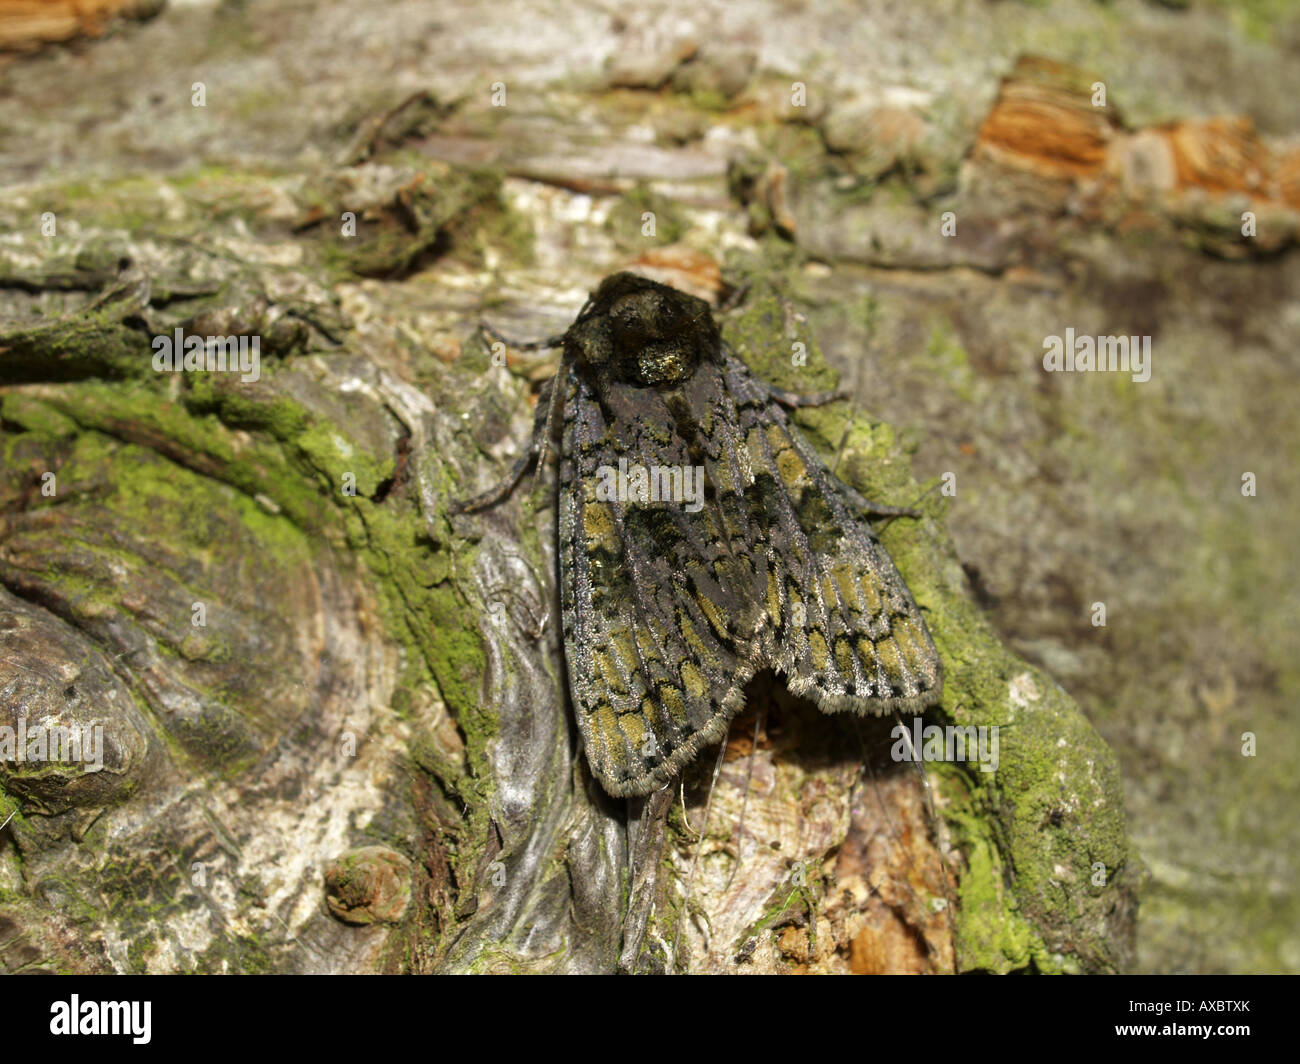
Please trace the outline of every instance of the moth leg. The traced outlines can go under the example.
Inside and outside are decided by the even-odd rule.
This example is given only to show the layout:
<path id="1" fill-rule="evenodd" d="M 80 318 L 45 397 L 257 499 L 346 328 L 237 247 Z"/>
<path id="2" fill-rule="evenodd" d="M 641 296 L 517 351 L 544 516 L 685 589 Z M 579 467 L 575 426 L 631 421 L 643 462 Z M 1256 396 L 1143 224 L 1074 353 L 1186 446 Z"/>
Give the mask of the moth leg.
<path id="1" fill-rule="evenodd" d="M 546 350 L 561 347 L 564 341 L 563 334 L 536 341 L 521 341 L 509 338 L 498 331 L 484 321 L 480 321 L 479 328 L 487 336 L 519 351 L 531 351 Z"/>
<path id="2" fill-rule="evenodd" d="M 559 391 L 554 378 L 542 387 L 535 413 L 533 431 L 527 450 L 514 463 L 506 476 L 497 485 L 478 495 L 465 500 L 454 500 L 449 505 L 449 512 L 454 513 L 470 513 L 480 511 L 498 503 L 511 493 L 531 467 L 536 464 L 549 442 L 549 434 L 554 426 L 552 397 Z"/>
<path id="3" fill-rule="evenodd" d="M 868 500 L 863 500 L 867 503 L 863 513 L 870 517 L 880 517 L 893 518 L 903 516 L 918 519 L 923 516 L 922 511 L 909 507 L 891 506 L 872 502 Z"/>
<path id="4" fill-rule="evenodd" d="M 750 290 L 753 281 L 746 280 L 737 287 L 733 288 L 719 303 L 717 309 L 717 314 L 725 314 L 739 306 Z"/>
<path id="5" fill-rule="evenodd" d="M 912 507 L 902 507 L 873 502 L 867 499 L 846 483 L 841 482 L 844 489 L 860 513 L 868 517 L 884 517 L 892 519 L 900 516 L 914 518 L 919 518 L 923 516 L 922 512 Z"/>
<path id="6" fill-rule="evenodd" d="M 762 381 L 762 385 L 776 402 L 788 409 L 820 406 L 836 400 L 852 398 L 850 393 L 844 389 L 807 395 L 801 395 Z M 922 512 L 910 507 L 900 507 L 877 503 L 868 500 L 845 483 L 844 486 L 856 506 L 864 516 L 893 518 L 903 516 L 920 519 Z"/>
<path id="7" fill-rule="evenodd" d="M 806 407 L 822 406 L 834 401 L 850 398 L 849 393 L 844 389 L 808 394 L 801 394 L 792 392 L 778 386 L 764 382 L 764 386 L 772 398 L 781 405 L 791 410 Z"/>
<path id="8" fill-rule="evenodd" d="M 780 387 L 753 375 L 725 341 L 722 346 L 725 360 L 725 371 L 728 376 L 727 386 L 737 398 L 751 403 L 769 399 L 790 410 L 824 405 L 837 400 L 850 398 L 849 393 L 843 389 L 803 395 Z"/>
<path id="9" fill-rule="evenodd" d="M 800 395 L 766 382 L 761 383 L 774 400 L 788 409 L 820 406 L 836 400 L 851 398 L 847 390 Z M 917 518 L 922 516 L 921 512 L 911 507 L 900 507 L 871 502 L 846 484 L 844 485 L 856 506 L 864 516 L 892 518 L 902 516 Z"/>
<path id="10" fill-rule="evenodd" d="M 529 450 L 515 462 L 510 471 L 504 479 L 492 488 L 478 495 L 465 500 L 455 500 L 449 504 L 449 512 L 454 513 L 470 513 L 485 509 L 499 502 L 510 494 L 537 459 L 538 451 L 531 446 Z"/>

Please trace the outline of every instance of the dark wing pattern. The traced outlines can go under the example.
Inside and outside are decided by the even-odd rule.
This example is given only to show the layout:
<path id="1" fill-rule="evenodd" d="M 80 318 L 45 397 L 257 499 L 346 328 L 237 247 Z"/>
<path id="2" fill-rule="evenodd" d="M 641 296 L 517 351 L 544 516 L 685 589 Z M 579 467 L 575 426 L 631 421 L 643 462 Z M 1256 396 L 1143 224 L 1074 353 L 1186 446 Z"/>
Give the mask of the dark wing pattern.
<path id="1" fill-rule="evenodd" d="M 755 479 L 746 493 L 753 527 L 763 529 L 773 568 L 765 604 L 767 623 L 762 630 L 763 664 L 785 675 L 791 692 L 814 699 L 822 710 L 881 714 L 893 709 L 918 710 L 939 701 L 942 681 L 938 655 L 913 596 L 863 515 L 865 501 L 831 473 L 766 388 L 743 363 L 728 353 L 725 362 L 726 390 L 734 402 Z"/>
<path id="2" fill-rule="evenodd" d="M 615 796 L 643 794 L 673 779 L 701 749 L 719 740 L 743 702 L 743 687 L 758 669 L 771 666 L 786 676 L 791 691 L 812 698 L 825 710 L 868 713 L 933 704 L 942 689 L 938 656 L 911 594 L 860 512 L 862 501 L 830 473 L 763 384 L 728 352 L 720 365 L 709 361 L 676 387 L 655 389 L 606 382 L 600 393 L 570 364 L 565 371 L 560 480 L 560 539 L 564 632 L 571 691 L 589 762 L 604 787 Z M 703 475 L 698 496 L 657 501 L 607 490 L 620 459 L 651 477 Z"/>

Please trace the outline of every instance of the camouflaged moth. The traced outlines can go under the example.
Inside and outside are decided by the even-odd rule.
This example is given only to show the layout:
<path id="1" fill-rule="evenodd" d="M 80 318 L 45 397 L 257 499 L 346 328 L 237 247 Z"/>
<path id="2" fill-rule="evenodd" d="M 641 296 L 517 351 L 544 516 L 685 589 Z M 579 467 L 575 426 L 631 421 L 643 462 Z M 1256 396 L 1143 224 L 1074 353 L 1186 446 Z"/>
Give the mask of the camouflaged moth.
<path id="1" fill-rule="evenodd" d="M 810 698 L 825 712 L 917 711 L 939 700 L 942 665 L 914 598 L 867 521 L 867 515 L 912 512 L 871 504 L 832 474 L 782 409 L 827 402 L 832 396 L 799 397 L 758 380 L 723 341 L 707 302 L 628 272 L 606 277 L 564 335 L 531 347 L 563 346 L 562 366 L 541 394 L 532 445 L 500 486 L 455 507 L 460 513 L 481 509 L 503 498 L 559 436 L 559 549 L 564 642 L 571 696 L 591 770 L 612 796 L 644 795 L 672 780 L 701 750 L 719 741 L 743 704 L 745 683 L 760 669 L 772 668 L 795 694 Z"/>

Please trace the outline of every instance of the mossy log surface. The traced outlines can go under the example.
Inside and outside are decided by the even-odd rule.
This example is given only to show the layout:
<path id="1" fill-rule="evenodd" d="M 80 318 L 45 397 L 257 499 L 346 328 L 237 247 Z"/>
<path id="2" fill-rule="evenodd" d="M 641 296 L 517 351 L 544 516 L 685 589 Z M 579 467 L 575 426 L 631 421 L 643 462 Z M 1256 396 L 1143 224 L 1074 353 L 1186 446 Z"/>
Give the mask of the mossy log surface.
<path id="1" fill-rule="evenodd" d="M 1236 305 L 1281 321 L 1297 283 L 1288 154 L 1270 138 L 1287 116 L 1251 97 L 1264 132 L 1224 124 L 1160 132 L 1177 101 L 1140 78 L 1100 127 L 1083 104 L 1094 76 L 1047 60 L 1018 63 L 998 33 L 1052 51 L 1043 14 L 982 13 L 989 58 L 954 65 L 946 93 L 908 91 L 901 42 L 877 56 L 894 89 L 852 80 L 862 63 L 832 50 L 807 67 L 811 106 L 791 109 L 792 58 L 769 42 L 716 27 L 665 39 L 638 25 L 577 30 L 542 63 L 518 41 L 503 107 L 481 77 L 472 11 L 438 38 L 456 60 L 382 84 L 340 53 L 312 100 L 239 89 L 235 70 L 276 53 L 289 27 L 328 53 L 331 19 L 288 5 L 173 12 L 93 46 L 103 84 L 131 87 L 185 42 L 213 61 L 205 110 L 191 107 L 192 71 L 174 72 L 159 125 L 132 111 L 133 141 L 115 157 L 97 126 L 56 174 L 43 155 L 63 52 L 19 60 L 0 71 L 27 94 L 0 196 L 0 721 L 103 727 L 103 769 L 0 761 L 0 971 L 861 971 L 1109 972 L 1132 968 L 1285 968 L 1293 896 L 1263 888 L 1254 801 L 1285 786 L 1271 760 L 1247 783 L 1226 753 L 1196 753 L 1230 822 L 1212 840 L 1244 863 L 1236 940 L 1207 935 L 1196 957 L 1174 941 L 1214 892 L 1168 832 L 1158 795 L 1185 791 L 1185 770 L 1140 774 L 1156 718 L 1212 730 L 1226 750 L 1247 724 L 1265 732 L 1295 684 L 1283 608 L 1255 585 L 1266 570 L 1294 587 L 1295 565 L 1270 529 L 1296 497 L 1277 437 L 1295 438 L 1284 410 L 1254 402 L 1290 373 L 1277 336 L 1231 317 Z M 881 538 L 918 599 L 946 667 L 945 697 L 926 723 L 1000 728 L 998 769 L 931 761 L 923 774 L 891 757 L 893 722 L 832 719 L 760 676 L 732 729 L 705 821 L 715 757 L 704 755 L 676 787 L 646 801 L 613 801 L 592 781 L 575 743 L 557 621 L 553 475 L 548 469 L 489 512 L 452 515 L 448 504 L 496 481 L 528 438 L 536 384 L 554 370 L 555 356 L 494 352 L 477 322 L 526 339 L 560 332 L 603 274 L 633 267 L 712 299 L 744 287 L 723 333 L 760 376 L 800 393 L 841 384 L 853 399 L 797 415 L 800 426 L 846 481 L 870 498 L 923 511 L 882 525 Z M 1041 339 L 1072 324 L 1081 331 L 1151 333 L 1177 376 L 1044 375 Z M 1225 137 L 1270 178 L 1253 193 L 1174 168 L 1197 188 L 1143 186 L 1141 161 Z M 152 343 L 175 332 L 259 340 L 259 374 L 156 371 Z M 1148 872 L 1129 837 L 1121 760 L 1156 880 L 1150 953 L 1138 957 L 1137 893 Z M 1077 167 L 1048 173 L 1030 128 L 1037 108 L 1078 136 Z M 1235 674 L 1241 653 L 1198 662 L 1192 647 L 1243 647 L 1261 617 L 1274 634 L 1253 646 L 1262 688 Z M 1061 24 L 1097 26 L 1122 50 L 1123 14 L 1068 5 Z M 1252 510 L 1235 498 L 1238 465 L 1280 487 Z M 1168 13 L 1190 42 L 1208 39 L 1212 15 Z M 1260 241 L 1237 234 L 1237 194 L 1259 209 Z M 1211 637 L 1191 611 L 1199 592 L 1220 620 Z M 1267 57 L 1250 24 L 1232 47 Z M 1209 585 L 1180 572 L 1221 557 Z M 1110 603 L 1109 628 L 1090 623 L 1095 601 Z M 1218 816 L 1183 794 L 1197 824 Z M 1140 712 L 1172 691 L 1170 711 Z"/>

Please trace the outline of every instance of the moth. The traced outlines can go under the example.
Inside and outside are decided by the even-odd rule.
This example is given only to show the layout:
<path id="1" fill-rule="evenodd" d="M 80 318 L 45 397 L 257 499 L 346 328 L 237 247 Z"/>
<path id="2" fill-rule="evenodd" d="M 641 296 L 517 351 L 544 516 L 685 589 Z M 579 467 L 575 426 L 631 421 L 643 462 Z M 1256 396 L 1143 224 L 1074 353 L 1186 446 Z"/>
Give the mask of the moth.
<path id="1" fill-rule="evenodd" d="M 458 512 L 478 511 L 504 498 L 558 437 L 558 527 L 563 636 L 571 697 L 590 769 L 606 790 L 617 797 L 644 795 L 672 780 L 702 750 L 720 741 L 743 704 L 745 686 L 758 670 L 773 669 L 794 694 L 810 698 L 827 713 L 883 714 L 893 710 L 918 711 L 940 699 L 942 664 L 913 596 L 867 521 L 868 515 L 916 513 L 872 504 L 832 474 L 787 416 L 787 409 L 828 402 L 834 395 L 797 396 L 759 380 L 726 344 L 705 300 L 623 271 L 604 279 L 565 334 L 529 347 L 562 346 L 561 367 L 540 394 L 531 446 L 498 487 L 452 507 Z"/>

